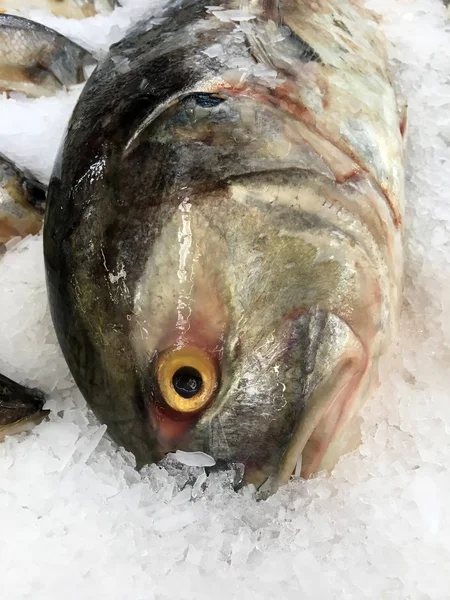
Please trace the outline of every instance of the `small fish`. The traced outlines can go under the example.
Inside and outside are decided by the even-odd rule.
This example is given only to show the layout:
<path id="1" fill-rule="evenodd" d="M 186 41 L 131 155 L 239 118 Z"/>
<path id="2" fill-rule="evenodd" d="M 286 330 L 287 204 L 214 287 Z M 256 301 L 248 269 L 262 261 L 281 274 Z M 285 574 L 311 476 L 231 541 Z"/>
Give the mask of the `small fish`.
<path id="1" fill-rule="evenodd" d="M 219 464 L 244 463 L 245 481 L 272 492 L 297 472 L 306 477 L 332 466 L 357 440 L 359 411 L 378 381 L 378 361 L 394 337 L 401 304 L 403 271 L 404 141 L 406 118 L 393 89 L 383 38 L 373 16 L 356 0 L 259 0 L 237 1 L 183 0 L 168 6 L 163 23 L 157 27 L 142 23 L 116 46 L 88 81 L 76 107 L 50 183 L 44 231 L 44 248 L 50 305 L 58 338 L 72 373 L 86 399 L 115 441 L 134 453 L 140 466 L 177 450 L 208 453 Z"/>
<path id="2" fill-rule="evenodd" d="M 45 402 L 45 397 L 43 393 L 36 389 L 31 389 L 21 385 L 0 374 L 0 442 L 7 436 L 23 432 L 42 421 L 49 414 L 49 410 L 42 410 Z"/>
<path id="3" fill-rule="evenodd" d="M 0 0 L 0 11 L 20 10 L 27 9 L 39 9 L 46 10 L 57 16 L 69 18 L 80 19 L 94 16 L 98 13 L 103 13 L 110 12 L 118 4 L 113 0 Z"/>
<path id="4" fill-rule="evenodd" d="M 87 76 L 87 69 L 97 63 L 90 53 L 73 42 L 49 28 L 24 18 L 6 14 L 0 14 L 0 91 L 13 91 L 20 92 L 32 97 L 55 95 L 57 91 L 85 81 Z"/>
<path id="5" fill-rule="evenodd" d="M 42 227 L 45 203 L 46 188 L 30 174 L 18 168 L 4 155 L 0 154 L 0 245 L 7 243 L 11 239 L 18 236 L 24 237 L 28 234 L 38 234 Z"/>

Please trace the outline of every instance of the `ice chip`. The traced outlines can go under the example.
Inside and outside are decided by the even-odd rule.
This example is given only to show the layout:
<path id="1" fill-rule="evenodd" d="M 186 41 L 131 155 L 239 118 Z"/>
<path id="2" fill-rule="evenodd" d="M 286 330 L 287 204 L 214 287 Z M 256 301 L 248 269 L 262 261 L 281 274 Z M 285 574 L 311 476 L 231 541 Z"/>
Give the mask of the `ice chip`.
<path id="1" fill-rule="evenodd" d="M 213 467 L 216 463 L 214 459 L 206 453 L 200 452 L 187 452 L 178 450 L 174 453 L 168 454 L 184 465 L 192 467 Z"/>

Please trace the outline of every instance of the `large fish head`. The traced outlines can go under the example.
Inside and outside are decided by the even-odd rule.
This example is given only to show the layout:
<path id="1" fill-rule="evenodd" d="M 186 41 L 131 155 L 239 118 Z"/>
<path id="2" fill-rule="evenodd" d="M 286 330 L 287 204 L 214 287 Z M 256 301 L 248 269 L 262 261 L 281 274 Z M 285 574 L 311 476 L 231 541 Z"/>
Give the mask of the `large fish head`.
<path id="1" fill-rule="evenodd" d="M 307 477 L 322 464 L 325 453 L 351 411 L 349 403 L 367 365 L 363 346 L 342 315 L 359 301 L 363 285 L 353 257 L 361 258 L 353 240 L 327 222 L 323 203 L 332 194 L 325 180 L 300 169 L 315 163 L 324 174 L 328 167 L 304 144 L 291 141 L 296 121 L 259 98 L 222 89 L 212 93 L 194 92 L 180 96 L 153 115 L 132 135 L 125 153 L 128 174 L 145 168 L 144 147 L 154 172 L 165 172 L 165 184 L 153 206 L 151 220 L 158 229 L 135 287 L 129 330 L 149 427 L 155 434 L 161 454 L 177 448 L 205 451 L 221 462 L 240 462 L 246 464 L 246 480 L 260 485 L 270 477 L 273 485 L 287 480 L 302 458 L 302 474 Z"/>
<path id="2" fill-rule="evenodd" d="M 222 65 L 211 42 L 235 32 L 235 25 L 211 20 L 183 27 L 190 14 L 203 15 L 201 4 L 192 2 L 185 10 L 175 11 L 163 34 L 144 31 L 120 44 L 89 80 L 72 118 L 67 139 L 51 183 L 44 235 L 51 308 L 60 343 L 79 387 L 114 439 L 135 454 L 140 465 L 160 459 L 175 449 L 206 452 L 222 463 L 245 463 L 245 480 L 259 486 L 269 480 L 271 490 L 287 480 L 296 469 L 306 477 L 323 467 L 331 467 L 344 449 L 354 442 L 351 424 L 376 377 L 376 361 L 390 328 L 389 277 L 383 244 L 391 216 L 385 199 L 353 160 L 356 153 L 340 149 L 339 118 L 320 134 L 313 119 L 331 103 L 326 78 L 341 66 L 324 67 L 318 54 L 291 31 L 270 21 L 262 32 L 277 39 L 265 43 L 242 23 L 230 65 Z M 375 166 L 377 156 L 374 132 L 357 121 L 352 130 Z M 358 85 L 365 86 L 360 114 L 374 96 L 361 75 Z M 346 72 L 334 87 L 349 85 Z"/>

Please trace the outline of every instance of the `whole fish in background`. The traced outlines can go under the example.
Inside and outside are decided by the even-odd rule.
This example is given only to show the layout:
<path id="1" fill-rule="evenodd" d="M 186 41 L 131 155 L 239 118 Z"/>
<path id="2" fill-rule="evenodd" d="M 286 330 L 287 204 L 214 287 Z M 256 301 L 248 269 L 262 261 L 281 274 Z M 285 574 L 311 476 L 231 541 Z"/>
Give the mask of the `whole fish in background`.
<path id="1" fill-rule="evenodd" d="M 35 9 L 40 9 L 49 11 L 55 15 L 70 18 L 78 19 L 95 16 L 99 12 L 109 12 L 118 4 L 113 0 L 0 0 L 0 10 L 8 11 L 12 10 Z"/>
<path id="2" fill-rule="evenodd" d="M 0 14 L 0 92 L 17 91 L 32 97 L 53 95 L 60 90 L 85 81 L 87 75 L 86 70 L 96 64 L 95 59 L 85 50 L 78 45 L 51 29 L 24 18 L 6 14 Z"/>
<path id="3" fill-rule="evenodd" d="M 116 442 L 134 453 L 139 465 L 158 460 L 174 449 L 207 452 L 220 463 L 245 463 L 245 481 L 274 490 L 296 470 L 306 477 L 323 468 L 331 468 L 342 453 L 355 443 L 358 411 L 378 379 L 378 360 L 394 334 L 401 301 L 402 274 L 403 144 L 404 118 L 391 84 L 383 40 L 371 15 L 354 0 L 306 0 L 226 2 L 209 9 L 210 2 L 185 0 L 167 11 L 163 24 L 150 30 L 143 23 L 110 50 L 109 56 L 90 78 L 75 109 L 50 185 L 44 233 L 45 260 L 52 316 L 65 357 L 84 396 Z"/>
<path id="4" fill-rule="evenodd" d="M 29 173 L 20 169 L 11 161 L 0 153 L 0 257 L 4 252 L 6 243 L 15 237 L 39 233 L 42 227 L 44 214 L 46 188 Z M 0 442 L 7 435 L 21 432 L 38 423 L 50 412 L 42 409 L 45 401 L 44 394 L 38 390 L 25 387 L 0 374 Z"/>
<path id="5" fill-rule="evenodd" d="M 30 174 L 23 171 L 17 167 L 8 159 L 0 153 L 0 247 L 11 239 L 18 236 L 23 237 L 30 234 L 38 234 L 42 227 L 45 203 L 45 187 Z"/>

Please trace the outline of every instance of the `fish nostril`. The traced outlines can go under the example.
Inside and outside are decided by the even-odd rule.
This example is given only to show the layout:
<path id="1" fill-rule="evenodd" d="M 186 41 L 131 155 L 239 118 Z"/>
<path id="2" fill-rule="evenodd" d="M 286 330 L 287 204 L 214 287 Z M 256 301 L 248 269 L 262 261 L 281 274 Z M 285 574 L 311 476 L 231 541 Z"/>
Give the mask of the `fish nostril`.
<path id="1" fill-rule="evenodd" d="M 202 388 L 203 382 L 201 374 L 194 368 L 186 366 L 178 369 L 174 374 L 172 378 L 172 384 L 177 394 L 183 398 L 188 399 L 192 398 L 200 392 Z"/>

